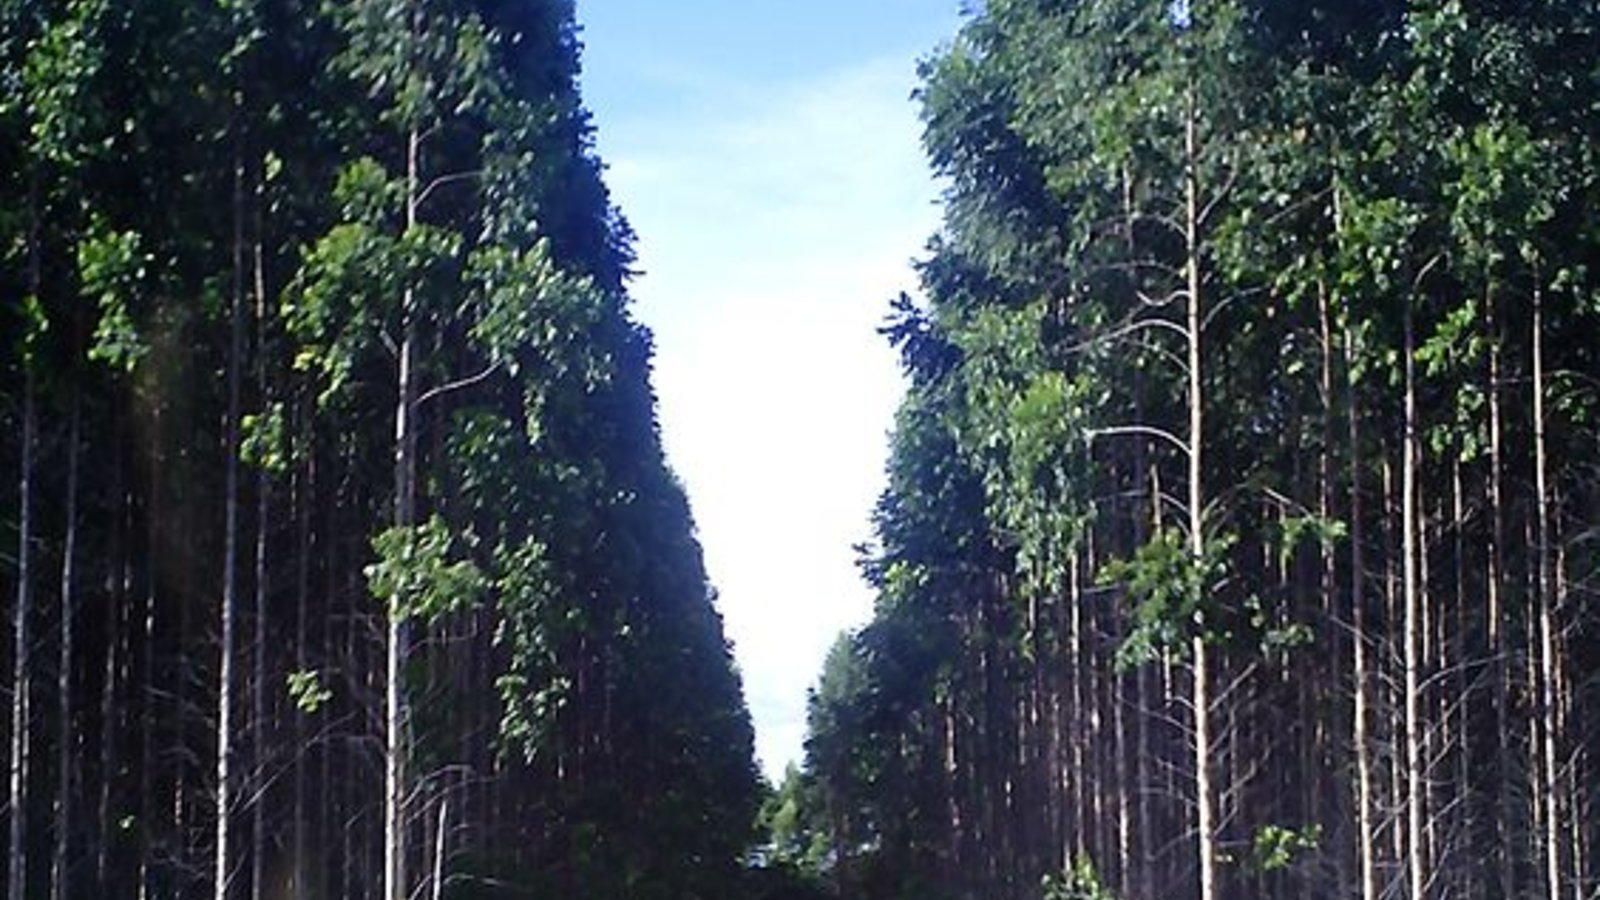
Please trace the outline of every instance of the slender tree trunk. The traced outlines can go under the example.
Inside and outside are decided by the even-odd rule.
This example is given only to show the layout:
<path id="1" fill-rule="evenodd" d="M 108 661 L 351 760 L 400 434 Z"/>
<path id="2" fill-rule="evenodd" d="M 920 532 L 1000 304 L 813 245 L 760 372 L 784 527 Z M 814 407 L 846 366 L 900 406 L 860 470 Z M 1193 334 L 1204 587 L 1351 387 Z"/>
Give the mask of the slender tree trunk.
<path id="1" fill-rule="evenodd" d="M 1328 286 L 1319 279 L 1318 292 L 1318 318 L 1321 349 L 1321 365 L 1319 387 L 1322 398 L 1322 432 L 1323 444 L 1318 463 L 1318 514 L 1324 523 L 1331 523 L 1334 513 L 1335 446 L 1337 439 L 1334 374 L 1335 349 Z M 1308 743 L 1310 754 L 1302 768 L 1301 776 L 1307 784 L 1307 821 L 1321 822 L 1324 779 L 1317 776 L 1327 740 L 1324 727 L 1326 719 L 1315 703 L 1316 691 L 1308 686 L 1316 679 L 1309 677 L 1299 691 L 1307 711 L 1313 711 L 1315 722 L 1312 739 Z M 1324 622 L 1337 622 L 1336 557 L 1334 543 L 1323 539 L 1319 545 L 1318 619 Z M 1337 859 L 1339 890 L 1348 895 L 1349 873 L 1346 857 L 1341 854 Z M 1310 900 L 1312 893 L 1312 879 L 1302 877 L 1302 899 Z M 1334 653 L 1329 654 L 1328 676 L 1336 676 L 1335 662 L 1338 643 L 1334 640 Z"/>
<path id="2" fill-rule="evenodd" d="M 112 481 L 113 516 L 106 612 L 104 620 L 106 647 L 99 704 L 100 730 L 99 765 L 99 788 L 95 856 L 95 884 L 101 896 L 109 896 L 113 845 L 118 843 L 112 817 L 113 798 L 118 779 L 115 767 L 121 723 L 126 719 L 118 712 L 117 695 L 122 660 L 126 658 L 126 621 L 132 620 L 124 612 L 131 586 L 131 564 L 127 548 L 131 501 L 125 481 L 124 447 L 126 443 L 120 411 L 113 410 L 110 431 L 114 441 Z"/>
<path id="3" fill-rule="evenodd" d="M 1392 674 L 1392 661 L 1397 651 L 1394 632 L 1404 618 L 1401 566 L 1401 552 L 1404 542 L 1398 523 L 1401 504 L 1397 483 L 1397 464 L 1386 441 L 1380 451 L 1383 457 L 1382 484 L 1384 503 L 1384 537 L 1383 556 L 1385 585 L 1383 615 L 1378 621 L 1381 639 L 1375 646 L 1373 671 L 1380 689 L 1374 694 L 1379 727 L 1374 735 L 1383 749 L 1383 787 L 1391 811 L 1386 829 L 1390 837 L 1388 853 L 1403 878 L 1405 871 L 1407 829 L 1403 820 L 1406 809 L 1406 757 L 1403 728 L 1403 715 L 1396 713 L 1404 708 L 1403 675 L 1398 679 Z"/>
<path id="4" fill-rule="evenodd" d="M 32 581 L 34 529 L 33 520 L 33 501 L 36 431 L 36 384 L 31 363 L 26 363 L 24 371 L 22 449 L 20 473 L 17 573 L 18 577 L 14 617 L 9 803 L 8 896 L 14 900 L 24 900 L 26 888 L 26 814 L 29 772 L 29 749 L 30 637 L 28 621 L 32 606 Z"/>
<path id="5" fill-rule="evenodd" d="M 270 779 L 268 771 L 268 712 L 266 700 L 268 637 L 267 601 L 269 584 L 268 539 L 270 528 L 269 508 L 271 477 L 266 466 L 259 462 L 256 483 L 256 520 L 255 537 L 253 678 L 251 699 L 254 766 L 252 804 L 251 900 L 262 900 L 264 890 L 267 837 L 265 815 Z M 268 322 L 262 234 L 262 186 L 258 172 L 252 192 L 255 219 L 250 251 L 257 331 L 255 369 L 258 402 L 265 411 L 270 404 L 267 364 Z"/>
<path id="6" fill-rule="evenodd" d="M 1378 900 L 1379 890 L 1376 867 L 1377 838 L 1373 821 L 1374 793 L 1371 742 L 1368 730 L 1370 718 L 1371 692 L 1367 654 L 1368 638 L 1365 610 L 1365 564 L 1361 466 L 1360 406 L 1353 374 L 1355 358 L 1354 334 L 1348 326 L 1344 329 L 1348 395 L 1347 422 L 1350 445 L 1350 475 L 1351 569 L 1350 582 L 1352 634 L 1352 663 L 1355 695 L 1352 734 L 1357 767 L 1356 802 L 1358 864 L 1361 900 Z"/>
<path id="7" fill-rule="evenodd" d="M 1417 589 L 1419 659 L 1419 721 L 1423 766 L 1424 858 L 1429 866 L 1437 869 L 1442 858 L 1439 853 L 1437 787 L 1432 779 L 1434 761 L 1440 758 L 1440 741 L 1443 733 L 1437 707 L 1438 689 L 1430 691 L 1431 673 L 1440 671 L 1439 652 L 1440 644 L 1436 637 L 1436 614 L 1433 603 L 1432 574 L 1429 534 L 1428 482 L 1422 470 L 1425 464 L 1421 449 L 1419 424 L 1416 491 Z"/>
<path id="8" fill-rule="evenodd" d="M 945 783 L 947 810 L 946 814 L 949 830 L 948 863 L 953 882 L 960 884 L 964 875 L 964 822 L 959 792 L 959 762 L 957 754 L 957 720 L 955 692 L 952 687 L 943 699 L 942 722 L 942 768 Z"/>
<path id="9" fill-rule="evenodd" d="M 1549 900 L 1559 900 L 1563 894 L 1560 877 L 1560 845 L 1562 841 L 1557 712 L 1559 699 L 1555 633 L 1555 604 L 1550 531 L 1550 494 L 1548 479 L 1543 341 L 1543 290 L 1539 282 L 1539 269 L 1535 266 L 1531 336 L 1532 354 L 1535 484 L 1535 520 L 1539 624 L 1539 728 L 1542 782 L 1539 793 L 1544 810 L 1542 815 L 1546 896 Z"/>
<path id="10" fill-rule="evenodd" d="M 1075 863 L 1083 860 L 1087 851 L 1085 836 L 1086 828 L 1084 812 L 1087 803 L 1084 785 L 1086 762 L 1084 730 L 1083 648 L 1082 605 L 1079 554 L 1075 548 L 1069 555 L 1068 638 L 1069 649 L 1068 670 L 1071 679 L 1069 721 L 1070 768 L 1066 776 L 1070 779 L 1069 806 L 1069 844 L 1065 854 L 1068 860 Z"/>
<path id="11" fill-rule="evenodd" d="M 296 672 L 305 673 L 310 668 L 307 648 L 310 584 L 311 522 L 310 498 L 315 497 L 315 451 L 311 450 L 306 465 L 296 470 L 291 503 L 297 526 L 294 663 Z M 307 744 L 304 711 L 292 709 L 294 742 L 293 795 L 293 859 L 291 900 L 306 900 L 308 893 L 307 880 L 309 876 L 307 808 Z M 305 428 L 297 408 L 295 431 L 298 442 Z"/>
<path id="12" fill-rule="evenodd" d="M 1505 610 L 1502 592 L 1504 579 L 1505 513 L 1502 478 L 1503 468 L 1501 369 L 1502 337 L 1497 322 L 1497 306 L 1492 291 L 1485 290 L 1485 327 L 1488 339 L 1489 483 L 1491 525 L 1487 558 L 1487 641 L 1491 664 L 1495 743 L 1496 813 L 1493 817 L 1496 840 L 1494 853 L 1501 897 L 1507 900 L 1515 896 L 1515 860 L 1512 825 L 1515 806 L 1512 791 L 1510 696 L 1508 680 L 1508 644 L 1505 638 Z"/>
<path id="13" fill-rule="evenodd" d="M 1121 675 L 1114 675 L 1108 679 L 1107 689 L 1110 695 L 1113 744 L 1112 756 L 1115 784 L 1118 891 L 1121 896 L 1127 897 L 1132 889 L 1134 866 L 1132 803 L 1132 793 L 1130 789 L 1128 757 L 1130 748 L 1126 710 L 1129 679 Z"/>
<path id="14" fill-rule="evenodd" d="M 29 622 L 33 604 L 34 486 L 37 433 L 37 387 L 32 346 L 24 349 L 23 372 L 23 414 L 19 476 L 19 500 L 16 598 L 13 613 L 13 663 L 11 720 L 8 847 L 8 897 L 12 900 L 24 900 L 27 886 L 27 818 L 31 716 L 29 711 L 31 638 Z M 31 189 L 28 259 L 30 295 L 38 300 L 42 286 L 42 269 L 37 184 Z"/>
<path id="15" fill-rule="evenodd" d="M 1417 509 L 1418 443 L 1418 415 L 1416 402 L 1415 343 L 1413 300 L 1406 300 L 1404 331 L 1404 373 L 1405 382 L 1402 481 L 1402 569 L 1404 608 L 1403 630 L 1404 654 L 1404 697 L 1407 840 L 1408 900 L 1424 900 L 1427 874 L 1425 854 L 1423 726 L 1421 720 L 1421 665 L 1420 654 L 1421 589 L 1418 572 L 1419 517 Z"/>
<path id="16" fill-rule="evenodd" d="M 226 900 L 229 894 L 233 773 L 233 689 L 235 661 L 235 632 L 240 544 L 239 508 L 241 395 L 245 347 L 244 170 L 242 151 L 236 144 L 233 165 L 232 297 L 228 373 L 228 402 L 225 457 L 225 517 L 223 581 L 220 615 L 220 651 L 216 769 L 216 827 L 213 891 L 214 900 Z"/>
<path id="17" fill-rule="evenodd" d="M 442 900 L 443 896 L 445 880 L 446 842 L 448 834 L 449 812 L 449 798 L 446 794 L 440 798 L 434 852 L 432 886 L 432 900 Z"/>
<path id="18" fill-rule="evenodd" d="M 1446 671 L 1454 672 L 1452 688 L 1453 704 L 1445 706 L 1444 717 L 1454 760 L 1454 780 L 1461 790 L 1472 790 L 1472 732 L 1470 712 L 1475 693 L 1471 672 L 1472 656 L 1469 637 L 1470 623 L 1466 565 L 1467 557 L 1465 487 L 1462 462 L 1459 456 L 1452 461 L 1451 516 L 1453 535 L 1453 588 L 1451 599 L 1454 606 L 1454 659 L 1446 662 Z M 1450 868 L 1462 874 L 1457 880 L 1468 885 L 1465 896 L 1476 897 L 1483 894 L 1482 876 L 1470 856 L 1453 860 Z M 1476 810 L 1471 802 L 1459 805 L 1456 812 L 1457 820 L 1469 826 L 1475 824 Z M 1453 858 L 1462 848 L 1471 854 L 1478 848 L 1469 844 L 1464 847 L 1452 846 L 1451 851 Z"/>
<path id="19" fill-rule="evenodd" d="M 152 414 L 153 422 L 147 479 L 145 572 L 147 581 L 144 593 L 141 625 L 144 650 L 133 691 L 142 714 L 138 716 L 140 753 L 138 771 L 139 798 L 138 863 L 139 900 L 149 900 L 152 892 L 151 879 L 156 846 L 155 770 L 157 766 L 155 743 L 160 694 L 156 687 L 157 657 L 160 645 L 157 627 L 161 592 L 160 575 L 157 564 L 161 554 L 163 513 L 161 475 L 164 463 L 164 417 L 160 399 L 156 397 Z"/>
<path id="20" fill-rule="evenodd" d="M 385 900 L 407 900 L 404 803 L 406 799 L 407 713 L 401 680 L 409 636 L 406 620 L 399 610 L 391 607 L 387 615 L 385 763 L 386 767 L 384 809 L 385 877 Z M 415 424 L 417 385 L 415 369 L 418 340 L 414 288 L 407 284 L 402 299 L 402 338 L 400 343 L 394 456 L 395 526 L 403 528 L 416 524 L 416 467 L 417 437 Z M 414 127 L 407 135 L 407 184 L 406 224 L 408 231 L 416 226 L 419 185 L 420 132 Z"/>
<path id="21" fill-rule="evenodd" d="M 74 654 L 75 570 L 77 554 L 81 411 L 81 399 L 75 394 L 69 434 L 65 535 L 62 560 L 57 684 L 59 732 L 56 814 L 52 871 L 52 900 L 64 900 L 69 895 L 68 870 L 71 841 L 74 745 L 72 671 Z"/>
<path id="22" fill-rule="evenodd" d="M 1201 332 L 1203 324 L 1200 261 L 1200 211 L 1195 87 L 1191 81 L 1186 90 L 1185 149 L 1187 331 L 1188 421 L 1188 517 L 1190 564 L 1198 568 L 1204 565 L 1203 414 Z M 1198 629 L 1191 641 L 1193 673 L 1191 698 L 1194 721 L 1193 759 L 1196 785 L 1197 849 L 1199 858 L 1200 900 L 1218 900 L 1216 816 L 1217 797 L 1211 770 L 1211 736 L 1208 653 L 1203 620 L 1192 624 Z"/>

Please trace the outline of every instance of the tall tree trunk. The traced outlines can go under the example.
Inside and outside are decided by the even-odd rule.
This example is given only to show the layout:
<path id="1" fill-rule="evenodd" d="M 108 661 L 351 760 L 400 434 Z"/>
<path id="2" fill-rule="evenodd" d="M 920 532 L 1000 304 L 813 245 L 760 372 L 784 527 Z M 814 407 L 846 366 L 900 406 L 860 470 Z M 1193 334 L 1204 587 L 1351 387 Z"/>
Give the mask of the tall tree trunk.
<path id="1" fill-rule="evenodd" d="M 163 512 L 161 475 L 164 467 L 164 413 L 160 396 L 153 399 L 151 436 L 147 475 L 145 573 L 146 580 L 140 626 L 142 633 L 143 652 L 133 693 L 137 698 L 139 730 L 138 801 L 138 900 L 150 900 L 152 872 L 156 847 L 155 771 L 157 767 L 155 744 L 160 695 L 157 686 L 159 639 L 157 629 L 161 595 L 160 572 L 157 564 L 161 554 Z"/>
<path id="2" fill-rule="evenodd" d="M 27 886 L 27 818 L 31 716 L 29 711 L 31 634 L 28 626 L 33 604 L 34 485 L 37 432 L 37 385 L 32 346 L 24 348 L 23 371 L 23 415 L 19 474 L 18 520 L 17 585 L 13 619 L 13 663 L 10 756 L 8 852 L 8 897 L 12 900 L 24 900 Z M 39 202 L 36 177 L 30 189 L 30 218 L 28 240 L 28 278 L 30 295 L 38 302 L 43 283 L 42 270 Z"/>
<path id="3" fill-rule="evenodd" d="M 1362 495 L 1360 407 L 1354 376 L 1356 359 L 1355 334 L 1347 324 L 1344 333 L 1348 403 L 1346 412 L 1350 454 L 1349 510 L 1351 546 L 1350 555 L 1351 565 L 1350 584 L 1352 635 L 1351 640 L 1354 695 L 1352 733 L 1357 771 L 1356 794 L 1357 846 L 1361 900 L 1378 900 L 1379 892 L 1376 863 L 1377 837 L 1373 821 L 1374 787 L 1371 739 L 1368 732 L 1372 702 L 1369 672 L 1365 585 L 1365 542 Z"/>
<path id="4" fill-rule="evenodd" d="M 448 834 L 449 812 L 449 798 L 447 793 L 440 797 L 434 848 L 431 900 L 443 900 L 445 879 L 446 845 Z"/>
<path id="5" fill-rule="evenodd" d="M 1440 757 L 1441 730 L 1438 726 L 1436 699 L 1440 691 L 1427 689 L 1432 680 L 1429 673 L 1440 671 L 1438 659 L 1439 644 L 1435 637 L 1435 615 L 1433 601 L 1429 530 L 1428 484 L 1423 470 L 1425 463 L 1421 448 L 1419 424 L 1418 450 L 1414 459 L 1418 468 L 1415 485 L 1416 489 L 1417 616 L 1416 629 L 1418 641 L 1418 697 L 1422 768 L 1422 794 L 1424 829 L 1424 857 L 1429 867 L 1437 867 L 1442 858 L 1439 854 L 1436 790 L 1432 775 L 1434 761 Z"/>
<path id="6" fill-rule="evenodd" d="M 269 788 L 268 713 L 266 698 L 268 638 L 267 604 L 269 582 L 268 549 L 271 478 L 267 465 L 258 461 L 256 492 L 253 677 L 251 698 L 252 716 L 253 787 L 251 799 L 251 900 L 263 900 L 267 839 L 265 816 Z M 254 226 L 250 249 L 257 334 L 255 368 L 257 400 L 264 412 L 270 408 L 267 361 L 268 321 L 262 230 L 263 192 L 260 171 L 256 172 L 251 193 L 254 207 Z"/>
<path id="7" fill-rule="evenodd" d="M 1186 261 L 1187 308 L 1188 492 L 1188 517 L 1190 564 L 1197 568 L 1204 566 L 1203 415 L 1201 332 L 1203 326 L 1200 260 L 1200 213 L 1196 100 L 1193 80 L 1186 87 L 1185 139 Z M 1193 763 L 1195 778 L 1200 900 L 1218 900 L 1216 814 L 1217 798 L 1211 770 L 1211 735 L 1208 657 L 1203 620 L 1193 624 L 1197 630 L 1191 641 L 1193 673 L 1191 700 L 1194 720 Z"/>
<path id="8" fill-rule="evenodd" d="M 26 813 L 28 796 L 29 754 L 30 635 L 28 625 L 32 602 L 34 524 L 33 519 L 33 497 L 37 419 L 36 406 L 36 383 L 31 362 L 24 364 L 22 454 L 20 469 L 17 581 L 14 622 L 9 794 L 8 895 L 13 900 L 24 900 L 26 892 Z"/>
<path id="9" fill-rule="evenodd" d="M 1402 481 L 1402 585 L 1404 608 L 1403 626 L 1405 754 L 1407 837 L 1408 900 L 1424 900 L 1427 873 L 1425 855 L 1423 726 L 1421 720 L 1421 668 L 1420 651 L 1421 591 L 1418 572 L 1419 517 L 1417 508 L 1419 453 L 1415 360 L 1415 329 L 1413 300 L 1407 297 L 1404 318 L 1404 419 Z"/>
<path id="10" fill-rule="evenodd" d="M 311 520 L 310 499 L 315 496 L 315 450 L 311 449 L 304 465 L 297 468 L 292 485 L 291 505 L 297 528 L 296 552 L 295 621 L 294 665 L 297 674 L 309 671 L 308 647 L 308 624 L 310 588 Z M 310 876 L 307 813 L 307 740 L 304 711 L 295 709 L 290 713 L 293 717 L 294 758 L 293 765 L 293 851 L 291 900 L 306 900 L 308 893 L 307 880 Z M 300 441 L 307 428 L 302 422 L 298 398 L 295 416 L 295 441 Z"/>
<path id="11" fill-rule="evenodd" d="M 52 861 L 52 900 L 65 900 L 69 894 L 68 871 L 71 840 L 73 779 L 73 749 L 75 740 L 72 674 L 74 651 L 73 619 L 75 611 L 75 568 L 77 554 L 81 411 L 81 398 L 74 394 L 69 435 L 65 534 L 62 559 L 57 683 L 59 734 L 54 853 Z"/>
<path id="12" fill-rule="evenodd" d="M 1074 549 L 1069 553 L 1068 638 L 1068 670 L 1071 681 L 1070 690 L 1069 728 L 1070 768 L 1066 777 L 1070 778 L 1069 809 L 1069 843 L 1064 854 L 1073 863 L 1083 862 L 1087 851 L 1085 836 L 1086 828 L 1084 811 L 1087 805 L 1085 786 L 1086 759 L 1084 730 L 1084 649 L 1082 615 L 1081 569 L 1078 550 Z"/>
<path id="13" fill-rule="evenodd" d="M 241 149 L 236 144 L 233 162 L 232 298 L 228 371 L 228 400 L 225 458 L 225 517 L 223 581 L 220 615 L 221 643 L 217 702 L 218 710 L 216 766 L 216 828 L 213 891 L 214 900 L 225 900 L 229 895 L 233 772 L 233 689 L 235 661 L 235 629 L 240 541 L 239 508 L 241 394 L 245 328 L 244 165 Z"/>
<path id="14" fill-rule="evenodd" d="M 1559 698 L 1555 634 L 1555 605 L 1550 529 L 1550 493 L 1548 478 L 1543 340 L 1544 295 L 1537 264 L 1534 273 L 1531 345 L 1534 432 L 1535 524 L 1537 562 L 1539 666 L 1538 712 L 1542 782 L 1539 793 L 1544 810 L 1542 815 L 1546 897 L 1550 900 L 1560 900 L 1562 893 L 1560 877 L 1560 845 L 1562 841 L 1557 710 Z"/>
<path id="15" fill-rule="evenodd" d="M 393 601 L 388 612 L 385 685 L 385 795 L 384 800 L 385 900 L 407 900 L 405 831 L 406 769 L 408 745 L 408 717 L 401 679 L 409 636 L 406 619 Z M 416 522 L 416 472 L 417 434 L 414 420 L 418 390 L 415 370 L 418 336 L 415 287 L 407 283 L 402 299 L 402 337 L 400 342 L 394 456 L 394 525 L 403 529 Z M 414 126 L 407 135 L 406 226 L 408 231 L 416 226 L 419 193 L 420 133 Z"/>
<path id="16" fill-rule="evenodd" d="M 1334 514 L 1335 448 L 1337 437 L 1334 374 L 1335 347 L 1332 326 L 1329 290 L 1325 282 L 1318 280 L 1318 318 L 1321 352 L 1319 387 L 1322 398 L 1322 446 L 1318 464 L 1318 515 L 1325 524 L 1331 522 Z M 1300 697 L 1305 709 L 1315 716 L 1314 736 L 1308 743 L 1310 755 L 1302 769 L 1301 776 L 1307 784 L 1307 822 L 1321 822 L 1324 780 L 1316 775 L 1320 763 L 1325 759 L 1324 750 L 1327 739 L 1324 714 L 1317 707 L 1314 690 L 1308 688 L 1315 678 L 1308 678 L 1300 690 Z M 1334 543 L 1323 539 L 1319 545 L 1318 621 L 1337 622 L 1336 582 L 1337 562 Z M 1339 890 L 1348 895 L 1349 871 L 1345 856 L 1341 854 L 1337 865 Z M 1312 879 L 1302 877 L 1302 899 L 1311 900 Z M 1335 663 L 1338 645 L 1336 639 L 1334 652 L 1330 654 L 1327 675 L 1336 678 Z"/>
<path id="17" fill-rule="evenodd" d="M 1515 860 L 1512 825 L 1515 805 L 1512 789 L 1510 698 L 1508 661 L 1509 645 L 1505 637 L 1505 609 L 1503 600 L 1505 528 L 1505 510 L 1502 478 L 1503 464 L 1501 384 L 1502 376 L 1502 337 L 1497 322 L 1497 306 L 1493 293 L 1485 289 L 1485 325 L 1488 346 L 1489 474 L 1490 528 L 1487 558 L 1486 634 L 1493 681 L 1492 698 L 1495 729 L 1495 787 L 1496 809 L 1494 819 L 1495 844 L 1494 853 L 1501 898 L 1515 897 Z"/>
<path id="18" fill-rule="evenodd" d="M 1451 597 L 1454 609 L 1455 641 L 1445 643 L 1447 652 L 1453 647 L 1454 658 L 1446 661 L 1444 671 L 1453 672 L 1451 696 L 1454 702 L 1445 705 L 1443 712 L 1447 741 L 1454 762 L 1453 773 L 1455 784 L 1465 791 L 1472 790 L 1472 732 L 1470 711 L 1475 693 L 1472 676 L 1472 656 L 1470 644 L 1469 591 L 1467 587 L 1467 522 L 1462 461 L 1459 456 L 1451 462 L 1451 506 L 1453 574 Z M 1451 870 L 1461 873 L 1457 881 L 1470 887 L 1464 891 L 1464 897 L 1482 896 L 1482 876 L 1470 856 L 1477 848 L 1470 843 L 1463 845 L 1458 842 L 1451 847 L 1452 857 L 1465 850 L 1469 855 L 1451 861 Z M 1475 824 L 1475 810 L 1471 802 L 1459 805 L 1455 812 L 1458 821 L 1468 826 Z"/>
<path id="19" fill-rule="evenodd" d="M 113 504 L 106 612 L 104 619 L 106 647 L 99 702 L 100 733 L 99 762 L 99 787 L 95 849 L 95 884 L 100 896 L 109 896 L 113 845 L 117 843 L 112 812 L 117 782 L 116 762 L 121 723 L 126 719 L 118 710 L 117 693 L 122 663 L 126 656 L 126 622 L 132 619 L 124 613 L 132 582 L 130 555 L 127 550 L 131 501 L 125 481 L 125 437 L 121 411 L 113 410 L 109 432 L 114 438 L 111 500 Z"/>

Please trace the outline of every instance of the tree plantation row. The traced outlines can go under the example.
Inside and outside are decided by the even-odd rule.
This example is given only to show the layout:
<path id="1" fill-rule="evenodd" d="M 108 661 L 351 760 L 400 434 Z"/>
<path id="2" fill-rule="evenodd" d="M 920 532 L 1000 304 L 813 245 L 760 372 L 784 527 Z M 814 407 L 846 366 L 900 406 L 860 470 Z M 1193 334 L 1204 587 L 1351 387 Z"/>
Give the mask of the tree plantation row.
<path id="1" fill-rule="evenodd" d="M 1600 5 L 1572 0 L 1310 0 L 987 0 L 924 69 L 920 98 L 930 159 L 947 182 L 943 226 L 920 267 L 927 303 L 902 302 L 886 327 L 909 379 L 866 570 L 878 591 L 873 621 L 837 644 L 811 700 L 807 758 L 768 806 L 778 856 L 825 874 L 848 898 L 1286 898 L 1583 900 L 1600 888 L 1600 206 Z"/>
<path id="2" fill-rule="evenodd" d="M 625 311 L 631 235 L 608 201 L 576 88 L 578 50 L 570 1 L 542 0 L 0 0 L 0 546 L 0 579 L 8 604 L 5 896 L 9 898 L 699 898 L 735 896 L 758 797 L 749 718 L 708 588 L 684 495 L 664 466 L 648 381 L 649 337 Z"/>

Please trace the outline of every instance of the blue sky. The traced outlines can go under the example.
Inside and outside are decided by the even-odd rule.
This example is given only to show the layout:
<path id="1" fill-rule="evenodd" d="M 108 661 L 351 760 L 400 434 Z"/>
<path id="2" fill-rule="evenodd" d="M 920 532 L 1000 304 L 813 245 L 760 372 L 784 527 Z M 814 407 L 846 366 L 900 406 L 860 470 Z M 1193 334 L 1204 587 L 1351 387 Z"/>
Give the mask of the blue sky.
<path id="1" fill-rule="evenodd" d="M 958 0 L 814 0 L 808 3 L 710 0 L 588 0 L 577 7 L 585 46 L 583 87 L 614 198 L 637 231 L 640 275 L 633 285 L 636 316 L 656 334 L 655 383 L 668 458 L 687 488 L 757 728 L 757 752 L 770 775 L 801 757 L 805 696 L 835 635 L 867 620 L 872 597 L 857 575 L 851 546 L 870 537 L 870 510 L 881 487 L 888 432 L 902 389 L 893 354 L 876 332 L 892 296 L 916 286 L 910 263 L 937 226 L 936 189 L 921 154 L 915 106 L 916 62 L 955 33 Z"/>

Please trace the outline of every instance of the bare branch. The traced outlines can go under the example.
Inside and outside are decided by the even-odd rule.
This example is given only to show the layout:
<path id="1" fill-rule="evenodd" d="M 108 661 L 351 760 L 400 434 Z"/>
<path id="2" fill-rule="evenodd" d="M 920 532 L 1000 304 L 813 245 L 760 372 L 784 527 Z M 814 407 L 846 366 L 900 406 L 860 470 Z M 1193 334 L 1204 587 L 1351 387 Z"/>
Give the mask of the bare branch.
<path id="1" fill-rule="evenodd" d="M 478 178 L 484 173 L 481 169 L 438 176 L 431 180 L 417 195 L 413 204 L 418 207 L 422 206 L 435 189 L 454 183 Z"/>
<path id="2" fill-rule="evenodd" d="M 1187 340 L 1188 332 L 1186 327 L 1164 319 L 1153 317 L 1136 320 L 1068 347 L 1063 351 L 1070 354 L 1083 351 L 1099 345 L 1151 329 L 1164 329 L 1175 333 Z"/>
<path id="3" fill-rule="evenodd" d="M 1186 456 L 1192 452 L 1189 445 L 1170 432 L 1154 426 L 1140 425 L 1126 425 L 1092 429 L 1088 432 L 1091 440 L 1101 437 L 1109 437 L 1135 435 L 1155 438 L 1166 442 Z"/>
<path id="4" fill-rule="evenodd" d="M 502 364 L 499 360 L 475 374 L 434 388 L 424 393 L 416 400 L 415 407 L 420 408 L 426 403 L 441 396 L 474 386 L 486 380 L 502 368 Z"/>

